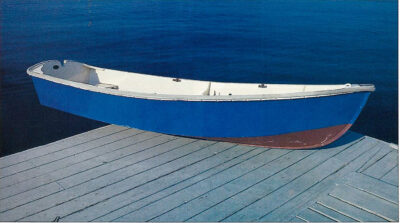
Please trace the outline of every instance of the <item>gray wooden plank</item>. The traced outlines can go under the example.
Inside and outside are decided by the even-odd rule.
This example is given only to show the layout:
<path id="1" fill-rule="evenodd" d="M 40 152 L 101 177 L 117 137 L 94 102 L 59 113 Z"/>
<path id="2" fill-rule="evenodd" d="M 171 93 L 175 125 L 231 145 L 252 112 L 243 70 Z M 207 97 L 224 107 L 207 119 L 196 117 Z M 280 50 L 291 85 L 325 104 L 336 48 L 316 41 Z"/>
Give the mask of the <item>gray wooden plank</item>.
<path id="1" fill-rule="evenodd" d="M 156 194 L 170 191 L 169 193 L 179 190 L 212 175 L 221 170 L 241 161 L 242 160 L 265 151 L 265 149 L 252 147 L 239 146 L 235 146 L 229 149 L 228 149 L 192 165 L 186 167 L 169 175 L 160 178 L 149 183 L 108 199 L 98 203 L 83 210 L 72 213 L 62 218 L 62 221 L 79 221 L 83 219 L 87 221 L 93 221 L 95 219 L 115 210 L 119 210 L 124 207 L 137 201 L 142 200 Z"/>
<path id="2" fill-rule="evenodd" d="M 37 175 L 31 174 L 32 170 L 42 170 L 47 168 L 37 168 L 41 166 L 74 156 L 74 159 L 78 154 L 99 148 L 105 145 L 110 144 L 122 139 L 133 136 L 142 132 L 138 130 L 134 129 L 128 129 L 88 142 L 78 145 L 79 146 L 70 147 L 41 156 L 30 159 L 29 162 L 23 162 L 16 165 L 11 166 L 1 169 L 0 179 L 4 178 L 5 182 L 9 180 L 5 177 L 19 173 L 20 175 L 26 173 L 26 175 L 35 176 Z M 24 178 L 22 176 L 18 178 Z M 23 165 L 28 164 L 30 165 Z"/>
<path id="3" fill-rule="evenodd" d="M 291 222 L 309 222 L 307 220 L 298 216 L 294 217 L 296 218 L 291 219 L 290 223 Z"/>
<path id="4" fill-rule="evenodd" d="M 253 159 L 253 160 L 262 153 L 269 151 L 263 148 L 259 148 L 248 153 L 240 157 L 234 159 L 221 165 L 211 169 L 190 179 L 190 180 L 179 182 L 181 183 L 163 189 L 159 191 L 139 199 L 132 202 L 128 202 L 121 207 L 116 209 L 107 209 L 107 211 L 95 219 L 91 219 L 91 221 L 110 221 L 124 215 L 128 214 L 134 210 L 139 209 L 171 195 L 177 193 L 198 183 L 209 179 L 219 174 L 222 174 L 230 169 L 240 165 Z M 238 146 L 240 149 L 245 146 Z M 100 212 L 106 209 L 101 208 Z"/>
<path id="5" fill-rule="evenodd" d="M 155 218 L 151 219 L 151 221 L 164 221 L 168 220 L 175 221 L 210 221 L 218 219 L 216 215 L 200 219 L 192 219 L 193 217 L 202 213 L 206 210 L 224 201 L 231 199 L 241 204 L 245 203 L 244 199 L 250 199 L 261 196 L 266 193 L 285 184 L 297 175 L 311 168 L 318 160 L 313 152 L 295 151 L 277 159 L 270 163 L 256 170 L 230 182 L 222 187 L 219 187 L 187 202 L 165 213 Z M 219 210 L 224 210 L 224 214 L 227 212 L 229 207 L 238 206 L 234 204 L 230 203 L 223 207 L 218 207 Z"/>
<path id="6" fill-rule="evenodd" d="M 398 204 L 399 197 L 398 194 L 398 187 L 393 186 L 383 182 L 375 178 L 370 177 L 366 175 L 354 172 L 352 172 L 346 177 L 345 184 L 354 187 L 358 189 L 382 198 L 396 204 Z"/>
<path id="7" fill-rule="evenodd" d="M 296 216 L 300 217 L 305 220 L 311 222 L 333 222 L 335 221 L 315 211 L 309 209 L 305 209 L 300 213 Z"/>
<path id="8" fill-rule="evenodd" d="M 15 184 L 22 181 L 42 175 L 53 171 L 57 169 L 64 168 L 73 164 L 77 162 L 79 156 L 74 156 L 74 153 L 79 153 L 100 147 L 106 145 L 113 143 L 128 136 L 132 135 L 132 133 L 125 131 L 118 133 L 95 140 L 91 141 L 87 143 L 81 144 L 75 147 L 71 150 L 69 150 L 72 154 L 64 158 L 59 159 L 55 162 L 51 162 L 29 169 L 10 175 L 2 177 L 0 181 L 1 182 L 0 187 L 1 188 Z M 48 158 L 52 159 L 51 156 Z M 59 152 L 66 151 L 64 150 Z"/>
<path id="9" fill-rule="evenodd" d="M 330 217 L 330 219 L 335 219 L 335 221 L 346 222 L 353 222 L 358 220 L 353 218 L 352 217 L 347 215 L 344 213 L 339 212 L 336 210 L 332 209 L 328 206 L 324 206 L 324 205 L 320 203 L 316 203 L 310 207 L 312 208 L 312 209 L 319 212 L 324 214 L 325 215 Z"/>
<path id="10" fill-rule="evenodd" d="M 209 197 L 213 199 L 197 199 L 187 203 L 180 207 L 153 220 L 162 221 L 169 219 L 176 221 L 218 221 L 239 209 L 255 201 L 259 198 L 266 195 L 279 188 L 323 162 L 341 151 L 344 147 L 340 149 L 322 150 L 315 150 L 316 153 L 290 166 L 285 167 L 286 162 L 290 160 L 287 156 L 282 160 L 278 160 L 272 164 L 265 167 L 251 177 L 251 175 L 247 175 L 242 178 L 232 182 L 220 190 L 216 190 L 202 196 Z M 300 151 L 295 151 L 290 154 L 295 157 L 298 156 Z M 181 212 L 185 214 L 176 214 Z M 223 209 L 224 212 L 218 211 Z M 241 186 L 243 184 L 248 187 Z M 230 188 L 232 184 L 233 188 Z"/>
<path id="11" fill-rule="evenodd" d="M 30 169 L 35 167 L 34 164 L 31 163 L 30 160 L 25 160 L 27 161 L 23 161 L 10 166 L 5 167 L 1 169 L 0 170 L 0 178 L 10 175 L 12 175 L 14 171 L 14 173 L 22 171 L 26 169 Z M 0 188 L 1 186 L 1 181 L 0 183 Z"/>
<path id="12" fill-rule="evenodd" d="M 340 185 L 333 190 L 333 191 L 328 194 L 342 201 L 350 204 L 366 211 L 376 215 L 389 221 L 398 221 L 398 206 L 392 203 L 378 197 L 365 192 L 346 185 Z"/>
<path id="13" fill-rule="evenodd" d="M 303 191 L 307 189 L 319 181 L 323 179 L 339 169 L 343 167 L 343 162 L 334 159 L 330 159 L 315 169 L 313 169 L 290 183 L 282 187 L 265 197 L 261 197 L 255 202 L 236 212 L 227 218 L 223 219 L 223 221 L 250 221 L 258 220 L 264 216 L 267 213 L 272 211 Z"/>
<path id="14" fill-rule="evenodd" d="M 219 221 L 252 203 L 258 200 L 260 197 L 265 196 L 275 190 L 284 185 L 288 183 L 292 180 L 314 167 L 319 163 L 341 152 L 347 148 L 353 143 L 343 145 L 333 148 L 326 150 L 320 150 L 315 154 L 305 160 L 298 163 L 291 167 L 287 170 L 256 186 L 246 191 L 234 196 L 229 199 L 214 206 L 203 212 L 191 219 L 191 221 L 201 221 L 214 220 Z M 224 210 L 224 212 L 220 212 L 219 210 Z"/>
<path id="15" fill-rule="evenodd" d="M 101 138 L 102 140 L 99 139 L 95 140 L 99 146 L 94 147 L 90 143 L 86 143 L 78 146 L 71 147 L 71 149 L 66 149 L 59 151 L 55 152 L 51 154 L 35 158 L 29 161 L 34 164 L 36 168 L 37 167 L 47 163 L 54 162 L 66 157 L 73 156 L 77 159 L 77 156 L 82 157 L 88 154 L 98 155 L 104 153 L 104 146 L 106 145 L 113 144 L 115 147 L 115 143 L 120 141 L 124 142 L 130 139 L 134 138 L 139 141 L 143 137 L 149 135 L 155 136 L 160 134 L 149 132 L 145 132 L 141 130 L 133 129 L 127 129 L 106 137 Z M 99 144 L 99 141 L 103 141 L 104 143 Z M 89 148 L 92 147 L 94 148 L 91 149 Z"/>
<path id="16" fill-rule="evenodd" d="M 381 159 L 389 153 L 393 151 L 393 149 L 386 145 L 388 144 L 385 143 L 381 143 L 379 148 L 371 158 L 360 167 L 357 171 L 358 172 L 362 172 L 364 171 L 375 163 L 379 160 Z"/>
<path id="17" fill-rule="evenodd" d="M 393 200 L 399 195 L 379 187 L 379 183 L 388 186 L 392 192 L 394 185 L 389 185 L 383 182 L 398 183 L 395 175 L 398 171 L 398 163 L 379 163 L 389 155 L 379 158 L 383 150 L 377 151 L 376 148 L 359 147 L 353 151 L 345 150 L 338 155 L 328 160 L 334 167 L 325 171 L 302 174 L 298 168 L 299 177 L 285 173 L 280 180 L 276 176 L 283 172 L 269 172 L 274 165 L 263 172 L 261 166 L 266 160 L 257 160 L 261 163 L 249 163 L 249 161 L 275 150 L 263 151 L 259 148 L 252 148 L 246 152 L 240 151 L 238 146 L 231 148 L 221 148 L 215 155 L 207 144 L 212 142 L 187 139 L 188 144 L 184 144 L 180 137 L 169 142 L 146 149 L 133 155 L 132 151 L 110 146 L 111 151 L 106 151 L 106 146 L 101 146 L 81 152 L 73 153 L 73 146 L 62 148 L 62 144 L 53 144 L 61 147 L 61 151 L 47 151 L 32 153 L 40 156 L 20 161 L 14 158 L 13 164 L 4 167 L 6 176 L 0 174 L 0 177 L 7 177 L 52 163 L 63 162 L 65 156 L 76 158 L 75 163 L 34 177 L 0 189 L 0 220 L 16 220 L 33 221 L 46 219 L 50 221 L 59 216 L 68 221 L 97 220 L 189 220 L 193 221 L 192 216 L 201 216 L 221 204 L 231 204 L 236 214 L 254 204 L 265 204 L 264 215 L 252 220 L 263 220 L 272 213 L 302 204 L 309 204 L 325 189 L 329 188 L 328 184 L 345 183 L 351 188 L 365 194 L 360 198 L 356 196 L 358 202 L 370 204 L 369 199 L 373 196 L 398 207 Z M 352 216 L 324 204 L 319 201 L 301 213 L 311 218 L 346 219 Z M 356 204 L 330 197 L 352 212 L 360 215 L 353 218 L 383 220 L 397 220 Z M 340 177 L 355 169 L 368 170 L 374 166 L 381 169 L 372 171 L 381 173 L 381 180 L 361 174 L 360 175 L 379 182 L 378 186 L 373 184 L 367 185 L 355 178 L 350 181 L 341 181 Z M 259 185 L 271 181 L 267 186 L 278 188 L 268 194 Z M 294 221 L 304 221 L 302 214 L 295 216 L 284 213 Z M 378 201 L 379 211 L 389 210 L 387 206 L 381 205 Z M 206 220 L 215 222 L 215 216 L 209 214 Z M 250 202 L 237 198 L 247 193 L 246 197 Z M 3 189 L 9 190 L 13 195 L 5 195 Z M 282 153 L 276 160 L 289 155 Z M 91 142 L 81 142 L 77 147 Z M 121 146 L 124 138 L 116 143 Z M 222 143 L 224 145 L 234 146 L 234 144 Z M 238 211 L 237 206 L 245 208 Z M 244 161 L 240 157 L 248 157 Z M 228 209 L 222 209 L 224 214 Z M 184 148 L 192 151 L 187 152 Z M 331 150 L 336 149 L 334 145 Z"/>
<path id="18" fill-rule="evenodd" d="M 224 171 L 205 180 L 184 189 L 167 197 L 165 197 L 145 205 L 145 206 L 135 209 L 129 213 L 115 220 L 120 221 L 125 221 L 131 219 L 127 221 L 140 221 L 152 219 L 162 213 L 180 205 L 192 199 L 218 187 L 221 187 L 234 180 L 243 176 L 248 173 L 253 171 L 262 166 L 290 152 L 286 150 L 269 150 L 257 156 L 238 165 Z M 303 152 L 307 154 L 311 152 Z"/>
<path id="19" fill-rule="evenodd" d="M 380 147 L 376 146 L 378 142 L 374 139 L 369 137 L 367 137 L 360 142 L 353 145 L 334 158 L 341 160 L 346 163 L 345 167 L 338 171 L 302 193 L 283 205 L 264 216 L 261 220 L 268 221 L 272 219 L 279 221 L 287 221 L 294 217 L 297 213 L 305 207 L 307 207 L 313 203 L 322 193 L 325 193 L 330 190 L 339 182 L 340 182 L 342 177 L 346 175 L 350 172 L 357 170 L 361 166 L 371 158 Z"/>
<path id="20" fill-rule="evenodd" d="M 128 128 L 120 126 L 112 125 L 107 126 L 103 127 L 86 132 L 70 137 L 45 145 L 37 147 L 17 153 L 0 158 L 0 168 L 4 168 L 13 165 L 26 161 L 30 159 L 51 153 L 55 151 L 59 151 L 59 150 L 77 145 L 109 135 L 126 129 Z"/>
<path id="21" fill-rule="evenodd" d="M 10 210 L 0 214 L 0 220 L 5 220 L 12 221 L 21 219 L 24 217 L 30 216 L 53 207 L 55 203 L 60 204 L 73 199 L 95 191 L 104 187 L 115 184 L 136 175 L 144 172 L 149 169 L 154 168 L 160 165 L 170 162 L 177 157 L 165 153 L 157 157 L 143 161 L 141 157 L 133 156 L 128 160 L 124 161 L 130 163 L 121 168 L 116 171 L 110 172 L 97 178 L 88 181 L 79 185 L 45 197 Z M 180 139 L 172 141 L 168 144 L 168 143 L 156 146 L 168 151 L 172 151 L 176 152 L 176 148 L 182 148 L 178 151 L 184 156 L 201 148 L 197 147 L 199 146 L 192 145 L 188 147 L 181 147 L 195 141 L 191 139 Z M 115 162 L 115 164 L 122 164 L 123 162 Z"/>
<path id="22" fill-rule="evenodd" d="M 382 177 L 381 180 L 385 181 L 385 182 L 389 183 L 398 187 L 399 183 L 399 170 L 398 165 L 395 167 Z"/>
<path id="23" fill-rule="evenodd" d="M 257 201 L 236 212 L 232 215 L 224 219 L 224 221 L 246 221 L 259 220 L 263 221 L 266 216 L 289 201 L 297 197 L 303 193 L 328 177 L 334 174 L 341 169 L 345 167 L 347 163 L 345 158 L 349 159 L 350 155 L 356 153 L 350 150 L 353 148 L 351 147 L 337 154 L 331 158 L 315 168 L 314 168 L 305 174 L 294 180 L 290 183 L 282 187 L 270 194 L 264 197 L 260 197 Z M 363 139 L 360 144 L 365 143 L 369 139 Z"/>
<path id="24" fill-rule="evenodd" d="M 144 147 L 149 149 L 139 153 L 126 155 L 126 151 L 121 151 L 121 154 L 112 154 L 103 158 L 104 165 L 85 171 L 79 173 L 62 179 L 57 181 L 60 184 L 65 188 L 69 188 L 86 182 L 90 180 L 105 176 L 108 174 L 115 172 L 135 164 L 141 162 L 151 159 L 155 159 L 155 157 L 166 154 L 170 154 L 172 149 L 177 149 L 188 144 L 195 142 L 193 139 L 181 138 L 170 138 L 173 136 L 163 135 L 162 137 L 152 140 L 141 143 L 136 145 L 135 147 L 140 148 Z M 119 159 L 114 159 L 116 155 Z M 123 157 L 119 158 L 122 153 Z"/>
<path id="25" fill-rule="evenodd" d="M 103 146 L 95 151 L 87 151 L 90 154 L 82 153 L 76 158 L 75 163 L 64 168 L 54 170 L 48 173 L 22 181 L 16 184 L 6 187 L 0 189 L 0 199 L 2 199 L 30 190 L 37 188 L 41 186 L 88 170 L 103 165 L 107 162 L 115 161 L 123 157 L 137 153 L 152 147 L 159 143 L 163 143 L 173 139 L 175 137 L 165 136 L 160 136 L 154 133 L 148 132 L 142 134 L 133 136 L 123 140 Z"/>
<path id="26" fill-rule="evenodd" d="M 171 157 L 172 159 L 159 165 L 135 175 L 127 178 L 123 178 L 118 182 L 80 196 L 62 203 L 55 207 L 51 207 L 48 209 L 22 219 L 25 221 L 36 221 L 44 219 L 52 219 L 48 216 L 64 216 L 84 209 L 88 206 L 93 205 L 117 195 L 125 193 L 128 191 L 147 184 L 162 177 L 169 175 L 188 166 L 215 155 L 232 147 L 233 145 L 225 143 L 216 144 L 209 141 L 196 141 L 190 145 L 182 147 L 183 149 L 178 153 Z M 192 152 L 182 156 L 183 150 L 192 150 Z M 154 163 L 150 162 L 149 165 Z"/>
<path id="27" fill-rule="evenodd" d="M 351 205 L 347 203 L 341 201 L 337 199 L 326 194 L 326 195 L 320 197 L 317 202 L 319 204 L 342 214 L 343 215 L 348 216 L 354 219 L 356 219 L 356 221 L 367 222 L 385 222 L 386 220 L 382 218 L 370 213 Z"/>
<path id="28" fill-rule="evenodd" d="M 54 182 L 52 183 L 46 184 L 38 189 L 38 190 L 24 192 L 19 194 L 15 196 L 9 197 L 5 199 L 0 200 L 0 213 L 5 211 L 22 205 L 28 202 L 39 199 L 39 198 L 43 197 L 43 194 L 50 194 L 58 192 L 64 189 L 58 184 Z"/>
<path id="29" fill-rule="evenodd" d="M 384 157 L 372 165 L 364 171 L 363 172 L 363 173 L 379 179 L 385 175 L 389 171 L 397 165 L 398 165 L 398 152 L 397 150 L 393 150 L 393 151 L 384 156 Z"/>

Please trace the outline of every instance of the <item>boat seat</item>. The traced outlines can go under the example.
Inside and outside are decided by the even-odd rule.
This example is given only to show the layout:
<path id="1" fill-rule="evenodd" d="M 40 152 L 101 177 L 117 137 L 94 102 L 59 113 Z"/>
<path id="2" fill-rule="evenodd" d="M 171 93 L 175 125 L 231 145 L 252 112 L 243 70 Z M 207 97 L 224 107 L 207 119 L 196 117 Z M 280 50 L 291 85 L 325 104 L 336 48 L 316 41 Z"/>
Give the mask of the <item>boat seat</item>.
<path id="1" fill-rule="evenodd" d="M 101 88 L 114 89 L 119 89 L 118 85 L 111 84 L 105 83 L 100 83 L 93 85 Z"/>

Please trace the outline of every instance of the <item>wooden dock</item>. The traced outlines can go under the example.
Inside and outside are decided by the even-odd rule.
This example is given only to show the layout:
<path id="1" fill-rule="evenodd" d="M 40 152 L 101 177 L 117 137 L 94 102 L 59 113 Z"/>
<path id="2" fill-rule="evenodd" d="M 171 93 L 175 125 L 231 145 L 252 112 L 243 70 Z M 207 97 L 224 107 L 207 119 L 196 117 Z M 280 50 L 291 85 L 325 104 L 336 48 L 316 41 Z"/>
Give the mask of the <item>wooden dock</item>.
<path id="1" fill-rule="evenodd" d="M 154 133 L 112 125 L 110 125 L 46 145 L 34 148 L 12 155 L 0 158 L 0 221 L 217 221 L 398 221 L 398 149 L 385 142 L 353 132 L 349 132 L 339 140 L 323 149 L 305 150 L 290 150 L 258 148 L 226 143 L 192 139 Z"/>

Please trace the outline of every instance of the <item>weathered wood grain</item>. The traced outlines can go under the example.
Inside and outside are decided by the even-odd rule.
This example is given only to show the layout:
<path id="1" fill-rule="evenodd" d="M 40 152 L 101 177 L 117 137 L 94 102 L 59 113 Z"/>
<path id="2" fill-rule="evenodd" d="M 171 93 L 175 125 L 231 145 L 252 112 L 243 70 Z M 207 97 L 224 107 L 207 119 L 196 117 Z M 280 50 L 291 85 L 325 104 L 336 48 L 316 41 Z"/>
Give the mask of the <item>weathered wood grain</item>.
<path id="1" fill-rule="evenodd" d="M 226 143 L 184 138 L 110 125 L 16 154 L 0 158 L 0 221 L 51 221 L 58 217 L 63 221 L 295 221 L 299 222 L 314 221 L 398 221 L 398 151 L 392 148 L 386 143 L 370 137 L 350 132 L 334 143 L 322 149 L 306 150 L 290 150 L 259 148 Z"/>

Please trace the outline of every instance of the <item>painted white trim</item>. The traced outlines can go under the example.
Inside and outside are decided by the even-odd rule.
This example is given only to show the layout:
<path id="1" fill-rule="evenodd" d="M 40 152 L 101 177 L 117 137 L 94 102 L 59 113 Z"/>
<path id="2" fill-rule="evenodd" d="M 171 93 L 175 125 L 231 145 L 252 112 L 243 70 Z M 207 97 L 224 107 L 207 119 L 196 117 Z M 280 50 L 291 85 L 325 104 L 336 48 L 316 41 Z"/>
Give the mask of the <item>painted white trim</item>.
<path id="1" fill-rule="evenodd" d="M 81 89 L 95 92 L 119 96 L 138 98 L 142 99 L 159 100 L 184 101 L 212 101 L 216 102 L 223 101 L 251 101 L 274 100 L 283 100 L 307 98 L 331 96 L 345 94 L 360 92 L 371 92 L 375 90 L 374 84 L 355 84 L 347 85 L 347 87 L 339 89 L 315 91 L 278 94 L 269 94 L 247 95 L 230 95 L 232 96 L 224 95 L 217 96 L 211 95 L 181 95 L 159 94 L 154 94 L 126 91 L 115 89 L 101 88 L 89 84 L 77 82 L 55 77 L 34 71 L 39 67 L 46 63 L 50 62 L 54 63 L 59 61 L 53 60 L 41 62 L 32 66 L 27 69 L 27 73 L 32 76 L 56 83 Z M 83 64 L 81 65 L 95 69 L 105 69 Z M 211 82 L 214 83 L 218 83 L 223 84 L 223 82 Z M 64 63 L 71 62 L 66 60 Z M 154 75 L 148 75 L 152 76 L 159 77 Z M 292 86 L 298 86 L 297 84 Z"/>

